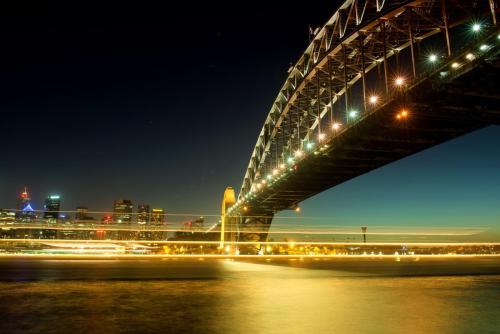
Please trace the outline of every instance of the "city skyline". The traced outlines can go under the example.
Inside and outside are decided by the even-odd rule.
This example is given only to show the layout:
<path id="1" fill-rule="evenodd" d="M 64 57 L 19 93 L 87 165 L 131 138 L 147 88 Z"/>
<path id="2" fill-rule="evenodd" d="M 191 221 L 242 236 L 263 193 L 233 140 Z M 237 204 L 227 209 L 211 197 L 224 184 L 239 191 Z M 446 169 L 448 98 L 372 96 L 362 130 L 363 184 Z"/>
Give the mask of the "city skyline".
<path id="1" fill-rule="evenodd" d="M 92 17 L 92 27 L 82 24 L 87 18 L 76 15 L 40 22 L 35 18 L 6 17 L 2 23 L 9 33 L 4 33 L 7 53 L 2 54 L 5 73 L 0 79 L 3 116 L 9 127 L 0 134 L 5 159 L 0 169 L 0 207 L 15 207 L 14 196 L 26 185 L 32 189 L 34 204 L 40 209 L 46 196 L 55 193 L 64 197 L 63 209 L 85 205 L 97 211 L 112 211 L 112 202 L 118 198 L 128 198 L 173 212 L 218 215 L 224 187 L 231 186 L 238 191 L 257 134 L 290 65 L 294 63 L 307 45 L 309 28 L 321 26 L 335 8 L 335 4 L 324 4 L 309 13 L 293 7 L 283 14 L 279 5 L 262 10 L 256 6 L 222 24 L 211 25 L 202 11 L 192 13 L 186 8 L 180 10 L 179 17 L 167 21 L 161 16 L 147 17 L 139 14 L 132 23 L 127 18 L 130 13 Z M 385 224 L 482 224 L 493 225 L 500 214 L 495 204 L 500 178 L 495 172 L 500 166 L 497 144 L 500 140 L 499 126 L 492 126 L 430 149 L 357 178 L 301 203 L 302 217 L 318 216 L 327 219 L 330 224 L 368 224 L 374 221 Z M 187 34 L 202 31 L 196 46 L 186 41 L 177 33 L 180 25 Z M 212 18 L 225 18 L 216 7 L 206 9 Z M 171 45 L 180 45 L 185 52 L 182 57 L 172 52 Z M 470 215 L 464 215 L 464 204 L 457 210 L 457 203 L 468 203 Z M 44 49 L 39 58 L 27 57 L 32 51 Z M 481 173 L 471 172 L 475 165 L 481 166 Z M 181 23 L 189 19 L 194 25 L 185 27 Z M 220 129 L 221 120 L 232 126 Z M 199 56 L 198 47 L 206 51 L 204 57 Z M 409 207 L 414 211 L 410 218 L 405 210 Z M 277 46 L 274 34 L 282 36 Z M 238 68 L 238 75 L 231 75 L 234 67 Z M 255 26 L 255 18 L 265 23 Z M 27 40 L 31 43 L 19 44 L 17 40 Z M 179 61 L 185 66 L 169 66 Z M 113 37 L 113 44 L 107 47 L 107 41 Z M 16 137 L 16 145 L 7 144 Z M 160 41 L 170 40 L 169 47 Z M 434 221 L 427 219 L 435 212 Z M 36 41 L 42 37 L 45 44 Z M 439 187 L 440 181 L 448 187 Z M 296 213 L 284 212 L 282 216 Z"/>
<path id="2" fill-rule="evenodd" d="M 500 157 L 488 153 L 497 149 L 495 144 L 500 135 L 500 127 L 492 126 L 446 143 L 379 169 L 327 191 L 301 203 L 301 213 L 305 218 L 313 216 L 312 223 L 319 218 L 324 222 L 334 225 L 357 225 L 370 222 L 376 225 L 421 225 L 426 226 L 436 224 L 440 226 L 477 226 L 496 227 L 500 216 L 500 207 L 494 205 L 498 199 L 494 196 L 500 191 L 500 178 L 495 172 L 500 166 Z M 113 202 L 117 198 L 111 198 L 105 204 L 91 205 L 91 201 L 74 200 L 70 194 L 68 203 L 66 195 L 62 195 L 62 211 L 71 211 L 80 205 L 85 205 L 97 212 L 113 212 Z M 162 207 L 169 213 L 192 215 L 218 215 L 216 204 L 221 200 L 216 197 L 213 212 L 196 212 L 192 210 L 180 211 L 159 200 L 152 200 L 135 199 L 134 203 L 143 202 L 148 203 L 153 207 Z M 436 180 L 453 188 L 451 194 L 446 189 L 434 189 L 434 194 L 427 198 L 421 194 L 421 188 L 430 187 Z M 45 192 L 44 195 L 34 195 L 35 210 L 43 210 L 43 203 L 50 192 Z M 415 215 L 406 217 L 406 221 L 401 219 L 402 215 L 398 216 L 398 211 L 414 210 Z M 481 179 L 468 173 L 473 166 L 482 170 Z M 417 170 L 430 160 L 441 165 L 436 167 L 428 166 L 423 170 Z M 277 216 L 284 218 L 288 216 L 297 217 L 297 213 L 286 211 Z M 13 208 L 17 198 L 10 196 L 10 207 L 2 205 L 6 208 Z M 351 210 L 360 210 L 362 205 L 364 213 L 353 214 Z M 405 172 L 412 176 L 411 183 Z M 368 200 L 372 205 L 363 206 Z M 417 202 L 420 207 L 411 205 Z M 132 196 L 125 196 L 121 198 L 132 198 Z M 416 215 L 418 211 L 427 211 Z M 65 194 L 61 191 L 52 193 Z M 382 194 L 387 199 L 379 198 Z M 360 193 L 360 188 L 366 188 Z M 399 188 L 404 185 L 404 189 Z"/>

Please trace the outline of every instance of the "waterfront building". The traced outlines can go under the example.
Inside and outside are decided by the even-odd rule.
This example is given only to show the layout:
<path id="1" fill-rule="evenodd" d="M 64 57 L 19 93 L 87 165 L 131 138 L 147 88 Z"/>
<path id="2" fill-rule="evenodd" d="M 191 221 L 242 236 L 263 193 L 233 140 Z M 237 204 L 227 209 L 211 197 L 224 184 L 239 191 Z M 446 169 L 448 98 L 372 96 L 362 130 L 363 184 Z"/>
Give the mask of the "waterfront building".
<path id="1" fill-rule="evenodd" d="M 52 220 L 56 220 L 59 218 L 60 208 L 60 196 L 58 195 L 50 195 L 45 201 L 45 207 L 44 218 L 47 219 Z"/>
<path id="2" fill-rule="evenodd" d="M 8 209 L 0 209 L 0 221 L 3 222 L 11 222 L 15 221 L 16 216 L 16 212 L 13 211 Z"/>
<path id="3" fill-rule="evenodd" d="M 165 221 L 165 214 L 164 209 L 160 208 L 153 208 L 151 214 L 151 223 L 154 225 L 163 225 Z"/>
<path id="4" fill-rule="evenodd" d="M 120 200 L 115 200 L 114 204 L 113 217 L 113 221 L 120 224 L 125 223 L 131 223 L 132 219 L 133 205 L 131 201 L 123 199 L 118 199 Z"/>
<path id="5" fill-rule="evenodd" d="M 76 207 L 75 221 L 85 222 L 86 221 L 93 221 L 95 220 L 94 217 L 90 216 L 88 213 L 88 207 L 84 206 L 80 206 Z"/>
<path id="6" fill-rule="evenodd" d="M 137 223 L 141 225 L 145 225 L 150 223 L 150 206 L 148 205 L 138 205 L 137 216 Z"/>

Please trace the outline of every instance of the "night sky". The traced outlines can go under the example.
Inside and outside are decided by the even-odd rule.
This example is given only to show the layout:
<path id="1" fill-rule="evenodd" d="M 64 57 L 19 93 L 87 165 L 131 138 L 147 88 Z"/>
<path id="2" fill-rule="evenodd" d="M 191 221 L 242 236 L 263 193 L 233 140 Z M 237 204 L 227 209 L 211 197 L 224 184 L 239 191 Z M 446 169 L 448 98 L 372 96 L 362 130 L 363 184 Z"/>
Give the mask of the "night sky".
<path id="1" fill-rule="evenodd" d="M 243 6 L 235 2 L 233 8 L 215 4 L 200 6 L 190 3 L 184 8 L 127 8 L 41 7 L 27 11 L 14 8 L 4 10 L 0 16 L 0 118 L 0 207 L 14 207 L 18 193 L 27 185 L 32 196 L 34 209 L 41 209 L 46 196 L 56 193 L 62 195 L 62 209 L 72 210 L 78 205 L 86 205 L 92 210 L 111 210 L 114 198 L 130 198 L 135 205 L 145 203 L 177 213 L 218 214 L 223 189 L 228 185 L 239 189 L 254 144 L 269 109 L 286 76 L 288 67 L 298 59 L 308 43 L 308 26 L 321 26 L 335 10 L 335 1 L 296 6 L 282 0 L 271 6 L 250 2 Z M 494 226 L 500 219 L 500 126 L 484 129 L 388 166 L 341 185 L 303 203 L 302 215 L 327 217 L 334 224 L 421 225 L 467 225 Z"/>

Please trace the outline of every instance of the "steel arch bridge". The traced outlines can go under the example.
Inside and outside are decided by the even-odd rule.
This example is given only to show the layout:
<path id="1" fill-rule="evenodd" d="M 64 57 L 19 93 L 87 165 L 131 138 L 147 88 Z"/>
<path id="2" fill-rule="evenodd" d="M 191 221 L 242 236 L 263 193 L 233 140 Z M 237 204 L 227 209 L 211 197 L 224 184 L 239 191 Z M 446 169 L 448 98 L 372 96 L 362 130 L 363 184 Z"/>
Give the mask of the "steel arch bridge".
<path id="1" fill-rule="evenodd" d="M 490 124 L 500 124 L 499 96 L 496 84 L 498 79 L 500 39 L 497 23 L 498 0 L 429 0 L 407 1 L 375 0 L 346 0 L 322 28 L 316 31 L 313 39 L 297 63 L 289 69 L 287 77 L 268 113 L 249 162 L 239 194 L 234 201 L 223 203 L 222 221 L 234 227 L 221 234 L 222 243 L 229 238 L 234 239 L 234 232 L 239 231 L 239 240 L 264 241 L 275 212 L 296 208 L 299 202 L 329 188 L 394 161 Z"/>

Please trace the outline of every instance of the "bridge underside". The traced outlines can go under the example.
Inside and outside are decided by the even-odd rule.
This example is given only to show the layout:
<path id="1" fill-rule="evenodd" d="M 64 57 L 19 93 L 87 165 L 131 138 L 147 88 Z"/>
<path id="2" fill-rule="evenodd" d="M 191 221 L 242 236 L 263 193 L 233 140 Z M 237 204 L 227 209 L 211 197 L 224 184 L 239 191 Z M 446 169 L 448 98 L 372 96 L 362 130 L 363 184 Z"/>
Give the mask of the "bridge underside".
<path id="1" fill-rule="evenodd" d="M 500 109 L 496 82 L 499 72 L 499 66 L 493 62 L 482 64 L 448 83 L 438 84 L 428 78 L 408 91 L 407 95 L 394 100 L 376 111 L 368 115 L 361 121 L 337 136 L 321 150 L 318 147 L 314 158 L 304 160 L 299 165 L 295 165 L 284 181 L 261 190 L 260 194 L 249 201 L 244 214 L 247 218 L 243 218 L 240 224 L 240 240 L 253 240 L 257 238 L 251 230 L 268 230 L 274 213 L 295 207 L 299 202 L 332 187 L 375 169 L 434 146 L 492 124 L 500 124 Z M 406 121 L 397 120 L 396 113 L 403 107 L 409 111 Z M 260 234 L 259 240 L 268 237 L 264 234 Z"/>

